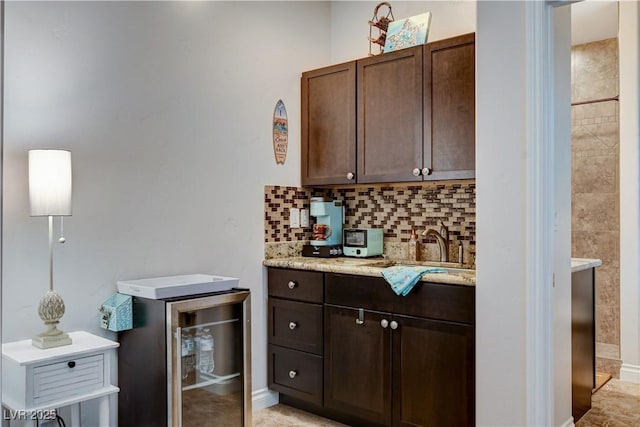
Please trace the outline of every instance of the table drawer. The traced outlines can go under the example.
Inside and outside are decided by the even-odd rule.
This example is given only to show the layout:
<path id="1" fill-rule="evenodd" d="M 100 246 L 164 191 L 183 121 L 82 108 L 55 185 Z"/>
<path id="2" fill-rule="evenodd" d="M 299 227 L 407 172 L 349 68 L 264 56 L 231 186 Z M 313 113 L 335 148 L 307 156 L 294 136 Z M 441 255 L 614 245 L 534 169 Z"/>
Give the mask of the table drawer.
<path id="1" fill-rule="evenodd" d="M 324 277 L 323 273 L 310 271 L 270 268 L 268 270 L 268 295 L 277 297 L 321 304 L 323 301 L 324 288 L 323 290 Z"/>
<path id="2" fill-rule="evenodd" d="M 312 353 L 322 355 L 323 345 L 323 312 L 322 305 L 291 301 L 275 298 L 269 298 L 269 342 L 278 345 Z"/>
<path id="3" fill-rule="evenodd" d="M 321 356 L 314 355 L 273 345 L 269 345 L 269 387 L 274 390 L 298 399 L 313 403 L 320 406 L 322 405 L 323 386 L 323 360 Z"/>
<path id="4" fill-rule="evenodd" d="M 71 359 L 47 365 L 38 366 L 33 368 L 33 405 L 39 405 L 56 400 L 82 394 L 92 390 L 96 390 L 104 386 L 104 354 L 99 354 L 90 356 Z"/>

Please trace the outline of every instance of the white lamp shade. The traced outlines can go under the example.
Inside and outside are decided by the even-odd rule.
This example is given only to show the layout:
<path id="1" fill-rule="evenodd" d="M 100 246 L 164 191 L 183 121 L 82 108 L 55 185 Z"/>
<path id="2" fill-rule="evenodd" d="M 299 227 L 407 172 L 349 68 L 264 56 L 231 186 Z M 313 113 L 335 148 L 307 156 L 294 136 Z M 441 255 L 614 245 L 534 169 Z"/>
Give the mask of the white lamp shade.
<path id="1" fill-rule="evenodd" d="M 71 152 L 64 150 L 29 150 L 29 188 L 31 216 L 71 216 L 72 183 Z"/>

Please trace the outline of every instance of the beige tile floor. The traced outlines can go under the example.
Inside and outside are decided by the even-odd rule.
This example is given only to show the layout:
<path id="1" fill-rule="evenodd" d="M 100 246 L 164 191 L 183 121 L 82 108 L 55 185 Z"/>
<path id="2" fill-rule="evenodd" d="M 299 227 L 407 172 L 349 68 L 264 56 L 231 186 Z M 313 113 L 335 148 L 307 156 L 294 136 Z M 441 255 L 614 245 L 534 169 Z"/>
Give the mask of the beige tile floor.
<path id="1" fill-rule="evenodd" d="M 635 384 L 621 381 L 617 379 L 611 379 L 592 396 L 592 409 L 583 416 L 575 425 L 577 427 L 636 427 L 640 426 L 640 384 Z"/>
<path id="2" fill-rule="evenodd" d="M 253 425 L 256 427 L 310 427 L 314 426 L 327 427 L 332 427 L 345 426 L 343 424 L 314 415 L 282 404 L 279 404 L 274 406 L 264 409 L 253 414 Z"/>
<path id="3" fill-rule="evenodd" d="M 640 427 L 640 384 L 626 383 L 616 379 L 611 379 L 593 395 L 592 404 L 592 409 L 576 423 L 576 427 Z M 313 426 L 328 427 L 336 427 L 345 425 L 310 414 L 285 405 L 276 405 L 253 414 L 254 427 L 309 427 Z"/>

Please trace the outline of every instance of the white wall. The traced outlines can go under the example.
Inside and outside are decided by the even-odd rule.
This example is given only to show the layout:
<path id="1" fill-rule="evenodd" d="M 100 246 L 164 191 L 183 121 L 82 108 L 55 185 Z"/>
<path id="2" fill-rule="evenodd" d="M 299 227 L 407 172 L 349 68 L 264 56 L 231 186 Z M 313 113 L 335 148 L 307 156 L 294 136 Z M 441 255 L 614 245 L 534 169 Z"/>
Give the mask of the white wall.
<path id="1" fill-rule="evenodd" d="M 581 0 L 571 5 L 572 35 L 572 45 L 582 44 L 617 37 L 618 33 L 618 0 Z"/>
<path id="2" fill-rule="evenodd" d="M 55 246 L 55 287 L 62 295 L 68 308 L 60 327 L 67 331 L 84 330 L 114 338 L 97 326 L 98 305 L 115 291 L 116 280 L 200 272 L 239 277 L 241 285 L 251 288 L 253 325 L 253 390 L 266 387 L 266 320 L 263 272 L 263 185 L 268 184 L 299 185 L 300 151 L 300 72 L 329 63 L 329 45 L 323 42 L 329 30 L 330 4 L 313 2 L 6 2 L 4 185 L 2 338 L 5 342 L 29 338 L 44 328 L 37 314 L 37 302 L 47 289 L 47 220 L 29 217 L 27 182 L 27 150 L 34 148 L 62 148 L 72 151 L 74 182 L 73 216 L 65 220 L 66 244 Z M 285 166 L 275 164 L 272 145 L 271 120 L 277 99 L 284 100 L 290 117 L 289 152 Z"/>
<path id="3" fill-rule="evenodd" d="M 476 426 L 513 426 L 526 424 L 526 287 L 526 244 L 525 240 L 526 222 L 525 199 L 526 191 L 525 170 L 525 86 L 526 66 L 523 55 L 525 18 L 522 5 L 515 2 L 483 2 L 478 5 L 478 27 L 476 35 L 476 133 L 477 227 L 476 350 Z M 510 125 L 497 130 L 497 123 Z M 495 24 L 500 21 L 504 24 L 499 26 Z"/>
<path id="4" fill-rule="evenodd" d="M 338 63 L 360 58 L 367 57 L 369 50 L 369 28 L 368 21 L 372 19 L 374 10 L 379 1 L 333 1 L 331 8 L 331 63 Z M 429 11 L 433 14 L 428 37 L 428 41 L 434 41 L 476 31 L 476 5 L 474 1 L 390 1 L 395 20 L 408 17 Z M 380 11 L 386 14 L 387 8 L 383 6 Z M 371 51 L 377 53 L 377 48 Z"/>
<path id="5" fill-rule="evenodd" d="M 476 144 L 477 215 L 476 364 L 476 424 L 481 426 L 570 425 L 570 377 L 566 372 L 570 362 L 570 308 L 570 206 L 566 197 L 569 192 L 569 124 L 570 84 L 569 80 L 570 16 L 568 10 L 555 11 L 555 32 L 548 33 L 546 26 L 553 22 L 543 2 L 486 2 L 478 2 L 476 45 Z M 555 60 L 547 64 L 544 58 L 555 53 Z M 546 34 L 552 35 L 547 45 Z"/>
<path id="6" fill-rule="evenodd" d="M 554 156 L 555 180 L 554 184 L 555 194 L 555 222 L 553 226 L 555 235 L 554 268 L 555 283 L 553 287 L 553 377 L 554 399 L 554 426 L 560 426 L 572 417 L 572 401 L 571 304 L 571 127 L 571 34 L 572 22 L 571 7 L 555 7 L 553 32 L 555 81 L 553 90 L 555 104 L 554 113 L 555 125 Z"/>
<path id="7" fill-rule="evenodd" d="M 620 235 L 620 288 L 621 358 L 623 363 L 620 374 L 621 379 L 640 383 L 640 241 L 640 95 L 640 38 L 638 31 L 640 24 L 640 7 L 637 2 L 626 2 L 620 2 L 619 56 L 620 62 L 620 189 L 621 200 Z"/>

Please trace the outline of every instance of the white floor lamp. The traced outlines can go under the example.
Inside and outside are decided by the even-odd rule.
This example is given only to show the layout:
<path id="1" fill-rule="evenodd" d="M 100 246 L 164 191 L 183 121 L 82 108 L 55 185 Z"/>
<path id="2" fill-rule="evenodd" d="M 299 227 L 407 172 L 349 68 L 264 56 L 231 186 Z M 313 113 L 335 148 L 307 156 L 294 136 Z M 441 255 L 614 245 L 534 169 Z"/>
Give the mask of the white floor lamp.
<path id="1" fill-rule="evenodd" d="M 62 298 L 53 288 L 53 216 L 71 216 L 72 183 L 71 162 L 71 152 L 63 150 L 29 150 L 29 188 L 31 216 L 47 216 L 49 225 L 49 290 L 39 302 L 38 312 L 47 327 L 45 331 L 32 338 L 32 345 L 43 349 L 71 344 L 71 338 L 64 332 L 57 328 L 60 318 L 64 315 L 65 307 Z M 61 237 L 61 242 L 65 241 Z"/>

